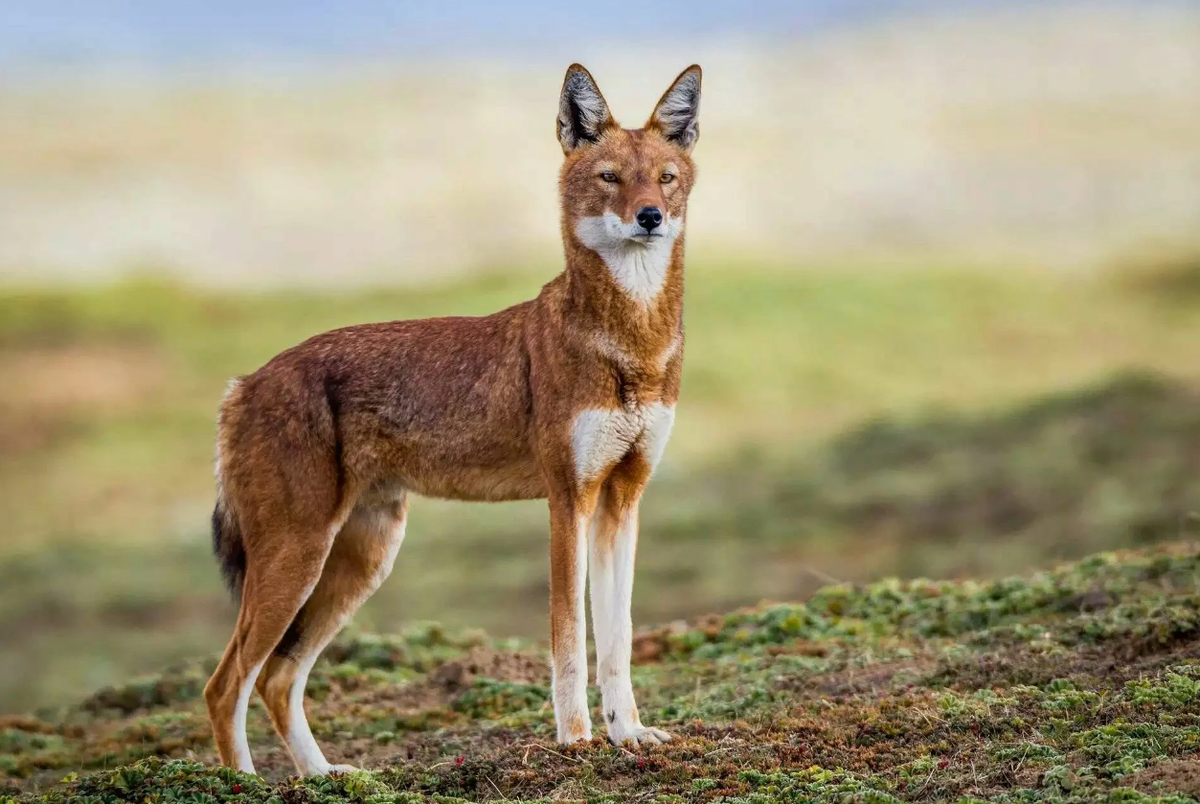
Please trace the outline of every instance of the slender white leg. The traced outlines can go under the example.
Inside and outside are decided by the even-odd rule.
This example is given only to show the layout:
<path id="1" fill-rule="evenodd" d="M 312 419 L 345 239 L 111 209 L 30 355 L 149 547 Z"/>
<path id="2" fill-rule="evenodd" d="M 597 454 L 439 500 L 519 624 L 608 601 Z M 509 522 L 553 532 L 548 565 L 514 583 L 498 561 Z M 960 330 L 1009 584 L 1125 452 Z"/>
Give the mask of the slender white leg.
<path id="1" fill-rule="evenodd" d="M 591 606 L 597 654 L 597 681 L 601 689 L 603 713 L 609 739 L 614 743 L 657 744 L 668 741 L 670 737 L 666 732 L 642 726 L 633 693 L 630 672 L 632 641 L 631 603 L 638 528 L 638 512 L 636 504 L 622 513 L 611 548 L 601 540 L 593 527 L 591 542 Z"/>
<path id="2" fill-rule="evenodd" d="M 313 735 L 305 714 L 304 705 L 304 698 L 308 676 L 324 645 L 321 645 L 307 654 L 301 661 L 289 691 L 288 704 L 288 732 L 286 738 L 287 746 L 300 775 L 326 774 L 335 769 L 326 759 Z M 343 766 L 348 770 L 350 766 Z"/>
<path id="3" fill-rule="evenodd" d="M 243 680 L 233 714 L 234 721 L 233 726 L 234 745 L 237 769 L 243 772 L 254 774 L 255 770 L 248 742 L 246 723 L 250 697 L 254 690 L 256 680 L 264 665 L 265 661 L 254 666 Z"/>

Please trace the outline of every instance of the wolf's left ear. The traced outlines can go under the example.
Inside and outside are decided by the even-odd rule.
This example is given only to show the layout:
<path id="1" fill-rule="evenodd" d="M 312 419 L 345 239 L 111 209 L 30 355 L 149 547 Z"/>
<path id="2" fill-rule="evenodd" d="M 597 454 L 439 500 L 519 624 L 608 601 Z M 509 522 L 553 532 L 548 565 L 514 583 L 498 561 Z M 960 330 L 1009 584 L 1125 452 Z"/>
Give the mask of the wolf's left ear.
<path id="1" fill-rule="evenodd" d="M 657 130 L 669 141 L 674 143 L 686 151 L 690 151 L 697 141 L 699 133 L 698 117 L 700 101 L 702 72 L 699 65 L 692 65 L 681 73 L 662 97 L 646 125 L 647 129 Z"/>
<path id="2" fill-rule="evenodd" d="M 593 77 L 582 65 L 572 64 L 567 71 L 561 92 L 557 124 L 558 138 L 565 154 L 569 154 L 580 146 L 597 142 L 605 130 L 617 126 Z"/>

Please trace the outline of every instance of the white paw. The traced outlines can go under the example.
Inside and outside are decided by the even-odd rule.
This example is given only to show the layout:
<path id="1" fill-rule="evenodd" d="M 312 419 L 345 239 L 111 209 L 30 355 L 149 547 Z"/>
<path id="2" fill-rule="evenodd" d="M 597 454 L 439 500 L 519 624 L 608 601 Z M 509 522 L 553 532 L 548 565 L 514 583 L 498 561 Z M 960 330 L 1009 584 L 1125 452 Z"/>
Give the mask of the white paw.
<path id="1" fill-rule="evenodd" d="M 563 745 L 590 740 L 592 736 L 592 731 L 590 719 L 587 714 L 586 701 L 581 701 L 579 706 L 566 710 L 572 714 L 556 715 L 557 733 L 557 741 Z"/>
<path id="2" fill-rule="evenodd" d="M 360 769 L 355 766 L 344 764 L 338 764 L 334 765 L 330 765 L 325 774 L 342 774 L 355 772 Z"/>
<path id="3" fill-rule="evenodd" d="M 617 729 L 610 726 L 609 735 L 610 741 L 616 745 L 631 745 L 637 747 L 644 745 L 659 745 L 667 743 L 672 739 L 670 734 L 659 729 L 638 725 L 625 729 Z"/>
<path id="4" fill-rule="evenodd" d="M 558 743 L 562 745 L 567 745 L 582 742 L 587 742 L 591 740 L 591 733 L 590 728 L 583 731 L 570 732 L 558 735 Z"/>

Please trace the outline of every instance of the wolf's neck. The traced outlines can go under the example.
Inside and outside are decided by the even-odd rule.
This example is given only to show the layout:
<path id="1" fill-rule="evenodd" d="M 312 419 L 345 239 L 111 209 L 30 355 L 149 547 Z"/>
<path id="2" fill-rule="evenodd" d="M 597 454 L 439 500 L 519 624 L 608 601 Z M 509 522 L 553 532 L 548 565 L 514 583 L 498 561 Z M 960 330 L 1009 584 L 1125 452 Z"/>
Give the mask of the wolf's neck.
<path id="1" fill-rule="evenodd" d="M 681 237 L 671 241 L 644 246 L 636 243 L 592 249 L 578 239 L 568 244 L 566 278 L 568 286 L 569 323 L 604 333 L 617 343 L 653 345 L 661 341 L 664 347 L 678 335 L 682 323 L 684 272 L 684 246 Z"/>

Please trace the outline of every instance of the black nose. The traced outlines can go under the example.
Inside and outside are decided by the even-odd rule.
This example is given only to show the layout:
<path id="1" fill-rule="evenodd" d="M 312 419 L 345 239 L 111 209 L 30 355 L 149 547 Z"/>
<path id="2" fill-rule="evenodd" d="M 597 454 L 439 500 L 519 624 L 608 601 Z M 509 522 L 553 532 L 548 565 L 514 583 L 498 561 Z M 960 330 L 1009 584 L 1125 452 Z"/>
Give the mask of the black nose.
<path id="1" fill-rule="evenodd" d="M 659 208 L 646 206 L 639 210 L 636 216 L 637 223 L 648 232 L 650 232 L 661 224 L 663 219 L 662 213 Z"/>

